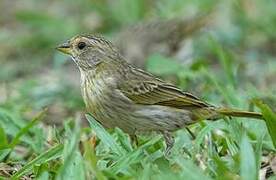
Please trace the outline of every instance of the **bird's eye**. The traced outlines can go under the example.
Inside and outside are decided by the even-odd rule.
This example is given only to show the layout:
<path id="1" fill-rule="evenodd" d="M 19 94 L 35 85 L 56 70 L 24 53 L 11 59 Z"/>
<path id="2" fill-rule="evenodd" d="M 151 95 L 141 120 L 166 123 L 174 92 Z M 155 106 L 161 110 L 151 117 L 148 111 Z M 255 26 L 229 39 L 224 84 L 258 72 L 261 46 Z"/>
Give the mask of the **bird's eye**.
<path id="1" fill-rule="evenodd" d="M 86 43 L 84 42 L 79 42 L 78 44 L 78 48 L 81 49 L 85 48 L 86 47 Z"/>

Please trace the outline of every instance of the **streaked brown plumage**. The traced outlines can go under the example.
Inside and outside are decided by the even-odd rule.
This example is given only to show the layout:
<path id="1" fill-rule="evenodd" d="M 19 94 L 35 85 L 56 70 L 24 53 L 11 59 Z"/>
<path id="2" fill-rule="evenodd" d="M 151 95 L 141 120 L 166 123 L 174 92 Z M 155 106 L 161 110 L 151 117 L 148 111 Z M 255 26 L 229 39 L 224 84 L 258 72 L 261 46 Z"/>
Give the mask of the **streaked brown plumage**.
<path id="1" fill-rule="evenodd" d="M 135 136 L 136 132 L 155 131 L 163 133 L 167 146 L 166 153 L 170 150 L 174 141 L 171 133 L 188 125 L 197 122 L 201 119 L 206 119 L 215 120 L 224 116 L 232 116 L 256 118 L 262 118 L 261 114 L 253 112 L 248 112 L 240 111 L 224 108 L 218 108 L 203 101 L 191 94 L 182 91 L 173 85 L 165 82 L 142 70 L 135 68 L 128 64 L 113 45 L 108 41 L 101 37 L 85 35 L 73 37 L 72 39 L 58 47 L 59 50 L 71 56 L 79 68 L 81 73 L 81 85 L 82 93 L 87 109 L 94 117 L 98 121 L 106 128 L 111 128 L 118 127 L 132 136 Z"/>

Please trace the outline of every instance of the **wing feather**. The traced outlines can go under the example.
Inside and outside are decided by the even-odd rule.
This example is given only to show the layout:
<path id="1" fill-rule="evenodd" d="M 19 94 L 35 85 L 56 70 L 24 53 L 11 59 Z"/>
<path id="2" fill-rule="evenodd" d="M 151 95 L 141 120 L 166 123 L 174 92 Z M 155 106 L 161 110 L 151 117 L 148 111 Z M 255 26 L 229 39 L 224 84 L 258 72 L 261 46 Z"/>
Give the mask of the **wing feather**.
<path id="1" fill-rule="evenodd" d="M 197 108 L 210 107 L 211 105 L 201 100 L 197 97 L 189 93 L 184 92 L 171 84 L 165 82 L 161 80 L 156 78 L 150 74 L 146 73 L 141 70 L 133 69 L 126 74 L 124 74 L 125 80 L 119 84 L 119 88 L 122 93 L 127 97 L 133 101 L 138 104 L 151 105 L 157 105 L 168 106 L 181 109 L 188 108 Z"/>

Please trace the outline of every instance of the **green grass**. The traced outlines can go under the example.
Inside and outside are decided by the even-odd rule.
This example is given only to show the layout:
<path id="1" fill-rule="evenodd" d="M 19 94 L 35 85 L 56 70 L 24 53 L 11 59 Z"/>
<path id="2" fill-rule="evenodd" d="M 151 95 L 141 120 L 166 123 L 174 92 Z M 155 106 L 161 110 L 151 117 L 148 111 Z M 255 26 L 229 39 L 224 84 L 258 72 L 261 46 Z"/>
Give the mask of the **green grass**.
<path id="1" fill-rule="evenodd" d="M 276 154 L 276 73 L 275 36 L 276 26 L 275 1 L 253 0 L 250 5 L 243 1 L 205 1 L 179 0 L 165 1 L 135 0 L 131 1 L 120 0 L 115 4 L 108 0 L 76 1 L 42 1 L 29 0 L 18 7 L 12 2 L 0 7 L 0 22 L 4 26 L 0 30 L 0 57 L 1 61 L 0 72 L 0 179 L 18 179 L 22 178 L 53 179 L 169 179 L 257 179 L 271 163 Z M 192 47 L 190 64 L 179 62 L 174 58 L 154 53 L 148 57 L 146 65 L 147 70 L 167 80 L 172 81 L 184 90 L 189 91 L 213 104 L 261 112 L 264 117 L 264 121 L 236 118 L 213 121 L 202 121 L 189 127 L 194 134 L 194 140 L 185 128 L 175 132 L 175 144 L 170 156 L 164 157 L 165 144 L 160 134 L 139 135 L 137 147 L 131 142 L 129 136 L 117 128 L 112 130 L 104 129 L 91 115 L 86 114 L 79 87 L 79 74 L 73 64 L 54 50 L 55 46 L 74 35 L 85 32 L 99 32 L 113 37 L 121 27 L 154 18 L 186 17 L 194 13 L 203 12 L 215 6 L 218 14 L 208 29 L 192 37 Z M 273 171 L 268 178 L 275 179 L 276 175 Z"/>

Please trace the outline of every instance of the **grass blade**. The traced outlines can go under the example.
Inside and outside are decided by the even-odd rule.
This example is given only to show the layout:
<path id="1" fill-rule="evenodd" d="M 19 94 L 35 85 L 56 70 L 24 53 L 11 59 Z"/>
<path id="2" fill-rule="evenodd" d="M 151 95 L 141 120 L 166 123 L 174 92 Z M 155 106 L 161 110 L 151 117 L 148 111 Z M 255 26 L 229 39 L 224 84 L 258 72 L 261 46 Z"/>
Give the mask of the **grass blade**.
<path id="1" fill-rule="evenodd" d="M 23 167 L 12 176 L 12 179 L 17 179 L 21 177 L 23 175 L 31 170 L 33 166 L 38 164 L 45 163 L 51 160 L 59 158 L 61 156 L 62 148 L 63 150 L 63 145 L 61 144 L 59 144 L 46 151 L 35 158 L 29 162 L 24 165 L 26 166 Z"/>
<path id="2" fill-rule="evenodd" d="M 261 110 L 266 123 L 266 125 L 268 129 L 268 131 L 271 137 L 274 147 L 275 149 L 276 147 L 276 114 L 271 110 L 269 106 L 265 104 L 260 101 L 256 101 L 255 103 Z"/>
<path id="3" fill-rule="evenodd" d="M 84 158 L 88 163 L 87 165 L 87 169 L 92 171 L 95 176 L 96 179 L 101 180 L 105 180 L 107 179 L 104 175 L 101 170 L 100 171 L 97 165 L 98 160 L 95 153 L 95 148 L 94 150 L 92 143 L 88 141 L 84 141 Z"/>
<path id="4" fill-rule="evenodd" d="M 216 121 L 211 123 L 206 124 L 206 126 L 201 129 L 201 130 L 196 137 L 195 142 L 194 140 L 195 146 L 198 150 L 202 147 L 199 146 L 203 143 L 205 137 L 215 129 L 220 129 L 224 128 L 224 123 L 223 125 L 220 121 Z"/>
<path id="5" fill-rule="evenodd" d="M 250 143 L 249 144 L 249 140 L 245 134 L 242 138 L 240 146 L 240 160 L 241 158 L 240 165 L 240 171 L 241 179 L 246 180 L 252 180 L 257 179 L 256 165 L 256 161 L 253 149 Z"/>
<path id="6" fill-rule="evenodd" d="M 154 144 L 160 140 L 160 136 L 158 136 L 154 138 L 146 143 L 135 150 L 125 155 L 117 161 L 115 165 L 113 166 L 112 166 L 111 170 L 113 173 L 117 173 L 122 171 L 127 168 L 130 168 L 130 165 L 139 161 L 139 158 L 145 149 L 150 146 Z"/>
<path id="7" fill-rule="evenodd" d="M 233 60 L 234 60 L 227 51 L 223 49 L 219 43 L 212 38 L 211 37 L 210 41 L 213 46 L 214 51 L 217 55 L 221 65 L 223 68 L 227 78 L 228 82 L 230 82 L 233 87 L 235 87 L 237 83 L 235 80 L 236 80 L 234 72 L 235 72 L 235 69 L 233 64 Z"/>
<path id="8" fill-rule="evenodd" d="M 45 109 L 42 111 L 35 117 L 23 128 L 19 131 L 9 145 L 9 146 L 12 150 L 18 143 L 21 137 L 29 131 L 29 129 L 33 127 L 38 121 L 43 119 L 43 117 L 45 114 L 47 110 L 48 109 Z"/>
<path id="9" fill-rule="evenodd" d="M 199 166 L 197 166 L 190 161 L 183 158 L 179 158 L 177 159 L 176 160 L 176 161 L 180 166 L 182 169 L 182 174 L 184 178 L 185 176 L 185 179 L 194 180 L 202 179 L 207 180 L 211 180 L 211 178 L 205 175 L 204 174 L 198 167 Z"/>
<path id="10" fill-rule="evenodd" d="M 0 150 L 5 149 L 7 147 L 8 143 L 6 134 L 4 129 L 3 129 L 1 125 L 0 126 Z"/>
<path id="11" fill-rule="evenodd" d="M 255 147 L 256 166 L 256 170 L 258 174 L 257 175 L 259 178 L 259 171 L 261 168 L 262 159 L 262 155 L 263 141 L 266 133 L 262 133 L 264 134 L 262 136 L 258 137 L 256 146 Z"/>
<path id="12" fill-rule="evenodd" d="M 104 144 L 117 154 L 120 155 L 122 155 L 126 153 L 126 152 L 122 147 L 118 145 L 114 139 L 99 123 L 91 116 L 87 114 L 86 117 L 89 122 L 89 123 L 91 127 L 96 133 L 96 134 Z"/>
<path id="13" fill-rule="evenodd" d="M 79 126 L 80 122 L 79 117 L 75 122 L 75 127 L 73 131 L 73 133 L 68 127 L 66 134 L 71 138 L 66 140 L 64 145 L 63 152 L 63 156 L 64 162 L 60 169 L 59 170 L 57 177 L 57 179 L 61 180 L 70 179 L 78 179 L 83 180 L 85 179 L 85 175 L 83 159 L 78 148 L 81 133 L 80 132 Z"/>

